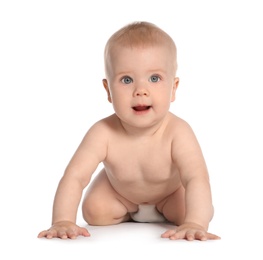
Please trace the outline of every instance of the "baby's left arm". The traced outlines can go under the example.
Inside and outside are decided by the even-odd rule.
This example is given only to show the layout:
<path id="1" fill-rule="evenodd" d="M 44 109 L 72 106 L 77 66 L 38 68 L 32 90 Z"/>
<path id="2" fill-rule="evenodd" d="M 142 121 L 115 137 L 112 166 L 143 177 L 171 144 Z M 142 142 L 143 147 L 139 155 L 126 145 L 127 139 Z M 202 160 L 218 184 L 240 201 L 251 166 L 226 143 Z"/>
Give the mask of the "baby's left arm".
<path id="1" fill-rule="evenodd" d="M 179 170 L 182 183 L 185 189 L 185 201 L 186 211 L 184 223 L 174 230 L 167 231 L 163 235 L 163 237 L 168 237 L 171 239 L 180 239 L 184 238 L 189 240 L 198 239 L 198 240 L 215 239 L 220 238 L 215 235 L 207 233 L 208 227 L 213 215 L 214 210 L 213 209 L 211 191 L 208 172 L 202 152 L 197 140 L 192 130 L 187 123 L 181 125 L 180 136 L 174 138 L 172 149 L 172 153 L 173 159 Z"/>

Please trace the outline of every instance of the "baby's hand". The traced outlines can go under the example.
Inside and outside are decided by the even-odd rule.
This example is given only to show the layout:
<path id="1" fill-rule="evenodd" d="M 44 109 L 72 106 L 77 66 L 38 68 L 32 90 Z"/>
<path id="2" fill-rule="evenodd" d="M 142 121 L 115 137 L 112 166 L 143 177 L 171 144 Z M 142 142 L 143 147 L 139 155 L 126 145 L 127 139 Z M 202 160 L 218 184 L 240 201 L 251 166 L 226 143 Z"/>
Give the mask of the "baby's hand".
<path id="1" fill-rule="evenodd" d="M 82 228 L 71 222 L 67 221 L 63 221 L 61 222 L 55 223 L 50 229 L 46 230 L 43 231 L 38 234 L 38 238 L 46 237 L 48 239 L 55 238 L 68 239 L 66 238 L 74 239 L 78 236 L 82 235 L 83 236 L 87 237 L 91 235 L 89 233 L 86 228 Z"/>
<path id="2" fill-rule="evenodd" d="M 196 240 L 200 240 L 202 241 L 219 239 L 221 238 L 213 234 L 209 233 L 201 226 L 197 224 L 193 223 L 185 223 L 181 225 L 172 230 L 168 230 L 160 236 L 163 238 L 168 238 L 172 240 L 185 239 L 189 241 Z"/>

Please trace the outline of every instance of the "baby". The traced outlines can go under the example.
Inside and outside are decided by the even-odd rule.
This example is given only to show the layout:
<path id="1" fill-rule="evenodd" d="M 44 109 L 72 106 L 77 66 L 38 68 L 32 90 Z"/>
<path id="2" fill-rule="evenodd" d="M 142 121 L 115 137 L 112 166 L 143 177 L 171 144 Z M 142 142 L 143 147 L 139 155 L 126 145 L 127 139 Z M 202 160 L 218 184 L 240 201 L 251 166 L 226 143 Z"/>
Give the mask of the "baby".
<path id="1" fill-rule="evenodd" d="M 147 222 L 169 221 L 175 224 L 174 228 L 163 233 L 162 237 L 174 240 L 179 239 L 196 240 L 219 239 L 216 235 L 207 232 L 209 224 L 213 216 L 213 209 L 208 171 L 198 142 L 191 128 L 184 120 L 169 112 L 170 104 L 175 100 L 179 79 L 176 75 L 177 65 L 177 53 L 175 43 L 168 34 L 153 24 L 146 22 L 136 22 L 127 25 L 112 35 L 105 46 L 105 78 L 103 84 L 106 91 L 108 100 L 113 106 L 115 113 L 95 123 L 88 131 L 68 165 L 58 186 L 54 201 L 52 224 L 50 228 L 39 233 L 38 237 L 72 239 L 78 236 L 90 236 L 87 229 L 76 225 L 77 212 L 84 188 L 89 185 L 82 204 L 83 219 L 90 225 L 111 225 L 133 220 Z M 101 162 L 105 166 L 91 183 L 91 177 Z"/>

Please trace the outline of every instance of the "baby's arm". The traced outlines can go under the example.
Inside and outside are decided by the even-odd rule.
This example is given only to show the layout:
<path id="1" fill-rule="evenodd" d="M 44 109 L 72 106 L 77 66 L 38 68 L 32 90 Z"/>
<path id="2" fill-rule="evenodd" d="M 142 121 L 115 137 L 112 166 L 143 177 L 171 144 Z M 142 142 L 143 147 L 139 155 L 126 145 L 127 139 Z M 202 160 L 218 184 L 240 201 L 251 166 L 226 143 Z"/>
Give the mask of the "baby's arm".
<path id="1" fill-rule="evenodd" d="M 207 232 L 209 224 L 213 216 L 213 209 L 211 192 L 208 173 L 205 162 L 200 147 L 192 130 L 189 125 L 184 122 L 180 126 L 179 135 L 174 140 L 172 150 L 173 159 L 179 170 L 182 183 L 185 189 L 185 204 L 186 210 L 184 223 L 176 228 L 175 230 L 169 230 L 162 235 L 164 237 L 168 237 L 171 239 L 183 239 L 192 240 L 197 239 L 199 240 L 216 239 L 220 238 Z"/>
<path id="2" fill-rule="evenodd" d="M 50 229 L 40 232 L 38 237 L 42 237 L 51 238 L 55 237 L 64 238 L 74 238 L 80 235 L 86 236 L 90 235 L 87 230 L 76 225 L 77 210 L 81 199 L 83 190 L 90 182 L 91 176 L 96 169 L 98 165 L 106 156 L 107 147 L 106 146 L 105 135 L 102 123 L 97 123 L 90 129 L 82 141 L 66 169 L 64 174 L 59 183 L 56 193 L 53 206 L 53 210 L 52 225 Z"/>

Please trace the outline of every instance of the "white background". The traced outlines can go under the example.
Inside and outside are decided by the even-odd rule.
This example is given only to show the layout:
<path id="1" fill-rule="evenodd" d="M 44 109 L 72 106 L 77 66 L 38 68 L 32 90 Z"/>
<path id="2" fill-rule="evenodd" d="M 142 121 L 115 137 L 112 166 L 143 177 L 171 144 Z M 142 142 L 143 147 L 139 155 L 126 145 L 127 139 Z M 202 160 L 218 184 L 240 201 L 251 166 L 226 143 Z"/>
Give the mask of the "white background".
<path id="1" fill-rule="evenodd" d="M 114 259 L 152 257 L 194 259 L 221 259 L 225 257 L 250 257 L 258 259 L 263 256 L 260 241 L 262 237 L 262 149 L 263 145 L 262 102 L 262 73 L 263 47 L 262 27 L 263 23 L 261 1 L 250 0 L 246 1 L 203 1 L 139 0 L 127 1 L 115 0 L 77 1 L 10 1 L 0 1 L 0 193 L 1 222 L 0 235 L 0 258 L 28 257 L 28 259 L 101 259 L 105 258 Z M 189 122 L 196 133 L 205 155 L 210 174 L 215 210 L 215 215 L 209 230 L 221 236 L 223 240 L 204 242 L 168 241 L 159 237 L 166 227 L 149 224 L 122 225 L 110 227 L 89 227 L 93 237 L 71 241 L 36 239 L 38 232 L 50 226 L 53 198 L 59 180 L 67 164 L 88 128 L 96 121 L 114 112 L 108 101 L 101 82 L 104 76 L 103 63 L 103 52 L 105 43 L 112 33 L 126 24 L 138 20 L 153 22 L 171 35 L 177 44 L 180 84 L 175 102 L 171 106 L 171 111 Z M 80 213 L 77 224 L 85 226 Z"/>

